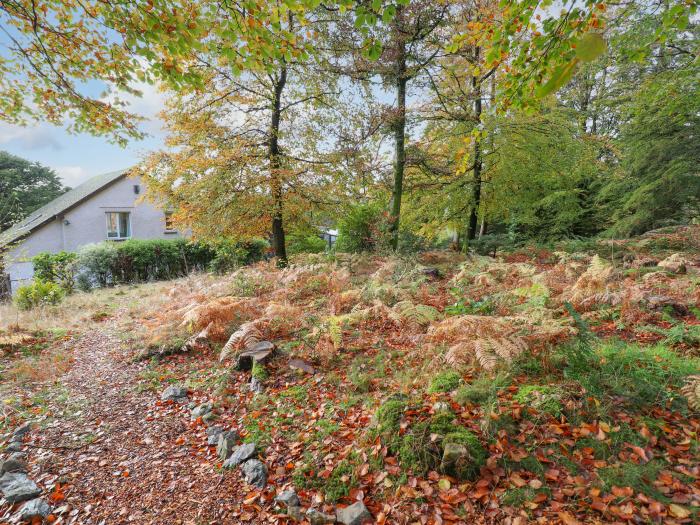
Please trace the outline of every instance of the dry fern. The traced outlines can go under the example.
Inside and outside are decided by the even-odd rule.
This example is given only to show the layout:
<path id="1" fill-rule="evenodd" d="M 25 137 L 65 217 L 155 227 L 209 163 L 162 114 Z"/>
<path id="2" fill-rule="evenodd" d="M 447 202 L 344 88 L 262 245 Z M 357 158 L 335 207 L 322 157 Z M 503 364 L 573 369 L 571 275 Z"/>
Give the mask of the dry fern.
<path id="1" fill-rule="evenodd" d="M 694 376 L 689 376 L 686 380 L 685 385 L 680 389 L 686 399 L 690 408 L 696 411 L 700 411 L 700 375 L 696 375 Z"/>
<path id="2" fill-rule="evenodd" d="M 259 342 L 264 338 L 257 325 L 261 321 L 257 320 L 255 321 L 247 322 L 240 326 L 230 337 L 222 349 L 220 355 L 220 361 L 225 360 L 236 348 L 247 348 Z"/>
<path id="3" fill-rule="evenodd" d="M 406 324 L 410 326 L 426 326 L 440 318 L 440 314 L 438 310 L 432 306 L 420 304 L 414 304 L 410 301 L 406 300 L 397 303 L 393 306 L 388 315 L 389 318 L 398 324 Z"/>

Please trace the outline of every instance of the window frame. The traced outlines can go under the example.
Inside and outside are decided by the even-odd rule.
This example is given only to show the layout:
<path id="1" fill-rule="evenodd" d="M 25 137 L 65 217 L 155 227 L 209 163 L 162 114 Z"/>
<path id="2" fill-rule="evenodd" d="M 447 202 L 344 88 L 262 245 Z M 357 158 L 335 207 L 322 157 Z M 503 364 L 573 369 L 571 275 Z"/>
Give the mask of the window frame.
<path id="1" fill-rule="evenodd" d="M 106 236 L 107 240 L 118 241 L 128 240 L 128 239 L 132 238 L 132 234 L 131 211 L 105 211 L 106 223 Z M 110 236 L 111 223 L 110 218 L 111 215 L 117 215 L 117 236 Z M 120 231 L 121 223 L 120 216 L 125 214 L 127 217 L 126 227 L 127 226 L 126 236 L 121 235 L 122 232 Z"/>
<path id="2" fill-rule="evenodd" d="M 164 214 L 164 232 L 167 233 L 176 233 L 177 231 L 172 222 L 172 218 L 173 212 L 169 211 L 165 211 Z"/>

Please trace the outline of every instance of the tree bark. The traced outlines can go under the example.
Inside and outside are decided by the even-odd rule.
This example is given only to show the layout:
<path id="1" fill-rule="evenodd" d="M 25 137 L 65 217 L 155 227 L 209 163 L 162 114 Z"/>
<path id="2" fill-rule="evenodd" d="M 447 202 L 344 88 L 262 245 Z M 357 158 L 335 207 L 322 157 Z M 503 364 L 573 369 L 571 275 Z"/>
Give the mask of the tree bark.
<path id="1" fill-rule="evenodd" d="M 287 78 L 287 65 L 282 61 L 274 87 L 274 94 L 268 146 L 268 153 L 271 183 L 271 193 L 273 204 L 272 225 L 273 247 L 280 266 L 287 266 L 287 259 L 284 227 L 283 220 L 283 190 L 280 172 L 281 164 L 279 145 L 279 133 L 281 118 L 281 99 Z"/>
<path id="2" fill-rule="evenodd" d="M 405 164 L 405 139 L 406 117 L 406 87 L 408 83 L 406 61 L 406 44 L 401 32 L 396 30 L 397 46 L 396 71 L 397 110 L 394 122 L 395 157 L 394 172 L 394 182 L 392 196 L 392 205 L 390 221 L 390 243 L 392 248 L 395 252 L 398 248 L 401 205 Z"/>
<path id="3" fill-rule="evenodd" d="M 474 162 L 473 173 L 474 176 L 472 198 L 473 202 L 468 224 L 467 237 L 467 241 L 475 239 L 477 231 L 478 219 L 478 214 L 480 205 L 482 180 L 481 179 L 483 161 L 480 140 L 475 138 L 473 149 Z M 472 77 L 472 86 L 474 94 L 474 109 L 475 119 L 479 128 L 481 127 L 482 105 L 481 83 L 476 75 Z M 480 49 L 478 46 L 475 51 L 475 61 L 478 65 L 480 56 Z"/>

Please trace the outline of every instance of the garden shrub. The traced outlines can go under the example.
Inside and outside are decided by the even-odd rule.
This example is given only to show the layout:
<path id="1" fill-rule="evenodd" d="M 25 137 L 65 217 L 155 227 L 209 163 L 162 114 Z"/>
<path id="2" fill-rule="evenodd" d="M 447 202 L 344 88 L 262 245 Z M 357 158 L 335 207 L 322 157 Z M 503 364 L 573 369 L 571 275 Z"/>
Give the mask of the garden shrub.
<path id="1" fill-rule="evenodd" d="M 66 292 L 62 287 L 55 283 L 47 281 L 36 280 L 30 284 L 20 286 L 17 290 L 14 300 L 17 307 L 21 310 L 28 310 L 38 306 L 55 305 L 61 302 L 65 296 Z"/>
<path id="2" fill-rule="evenodd" d="M 372 251 L 378 247 L 381 237 L 381 230 L 380 226 L 383 222 L 381 206 L 377 203 L 352 206 L 338 223 L 338 236 L 335 247 L 337 251 L 344 252 L 357 252 Z"/>
<path id="3" fill-rule="evenodd" d="M 78 257 L 76 253 L 62 251 L 55 254 L 44 252 L 38 254 L 32 258 L 34 270 L 34 278 L 39 281 L 47 282 L 51 282 L 60 286 L 68 293 L 72 293 L 75 283 L 75 278 L 78 265 L 77 261 Z"/>
<path id="4" fill-rule="evenodd" d="M 325 251 L 327 247 L 327 241 L 320 237 L 319 235 L 311 233 L 312 234 L 293 234 L 287 237 L 287 252 L 291 255 L 302 253 L 321 253 Z"/>

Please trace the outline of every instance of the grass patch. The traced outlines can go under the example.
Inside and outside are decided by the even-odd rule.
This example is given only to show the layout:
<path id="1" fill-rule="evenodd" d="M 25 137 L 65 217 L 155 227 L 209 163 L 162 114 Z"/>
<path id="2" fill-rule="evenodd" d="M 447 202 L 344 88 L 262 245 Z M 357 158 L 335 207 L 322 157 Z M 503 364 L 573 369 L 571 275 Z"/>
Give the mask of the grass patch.
<path id="1" fill-rule="evenodd" d="M 457 402 L 462 405 L 473 404 L 480 404 L 485 402 L 491 398 L 495 398 L 499 390 L 508 386 L 510 381 L 507 375 L 501 373 L 494 376 L 482 375 L 469 384 L 460 387 L 455 393 L 454 397 Z"/>
<path id="2" fill-rule="evenodd" d="M 433 378 L 427 392 L 430 393 L 449 392 L 458 388 L 462 381 L 461 375 L 455 371 L 451 370 L 439 373 Z"/>
<path id="3" fill-rule="evenodd" d="M 627 462 L 604 468 L 598 469 L 597 473 L 602 482 L 602 488 L 609 492 L 613 486 L 622 487 L 630 487 L 634 489 L 635 493 L 642 493 L 651 498 L 663 503 L 669 503 L 671 500 L 667 497 L 654 486 L 654 482 L 657 478 L 660 472 L 666 468 L 666 463 L 662 460 L 656 459 L 644 464 L 639 464 L 631 462 Z"/>

